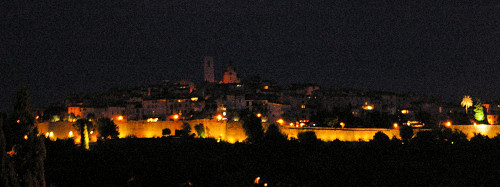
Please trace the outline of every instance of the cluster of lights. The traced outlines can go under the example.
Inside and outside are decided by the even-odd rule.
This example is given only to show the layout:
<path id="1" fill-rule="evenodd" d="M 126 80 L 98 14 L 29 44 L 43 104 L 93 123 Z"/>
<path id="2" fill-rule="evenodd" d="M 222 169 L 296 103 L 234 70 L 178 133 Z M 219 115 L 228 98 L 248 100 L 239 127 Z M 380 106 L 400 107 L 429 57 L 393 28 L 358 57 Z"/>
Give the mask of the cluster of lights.
<path id="1" fill-rule="evenodd" d="M 54 135 L 55 134 L 51 131 L 52 132 L 48 132 L 44 135 L 47 137 L 51 137 L 51 139 Z"/>
<path id="2" fill-rule="evenodd" d="M 404 114 L 408 114 L 409 112 L 409 110 L 402 110 L 401 113 Z"/>
<path id="3" fill-rule="evenodd" d="M 148 117 L 147 122 L 157 122 L 158 120 L 158 118 L 149 118 Z"/>

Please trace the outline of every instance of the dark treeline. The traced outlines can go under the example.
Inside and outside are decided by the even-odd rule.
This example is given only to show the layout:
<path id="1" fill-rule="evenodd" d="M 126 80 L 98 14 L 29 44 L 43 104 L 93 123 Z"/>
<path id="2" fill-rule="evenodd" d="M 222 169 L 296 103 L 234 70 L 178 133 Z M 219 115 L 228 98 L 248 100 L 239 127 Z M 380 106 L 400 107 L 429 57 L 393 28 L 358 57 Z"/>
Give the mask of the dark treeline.
<path id="1" fill-rule="evenodd" d="M 500 171 L 497 156 L 500 152 L 500 142 L 498 138 L 491 139 L 478 135 L 470 141 L 460 138 L 451 140 L 442 137 L 444 129 L 419 133 L 405 144 L 400 140 L 378 134 L 372 142 L 321 142 L 310 135 L 304 135 L 297 140 L 283 141 L 261 141 L 257 143 L 241 143 L 231 144 L 217 141 L 213 139 L 183 138 L 168 137 L 151 139 L 128 138 L 99 142 L 89 151 L 85 151 L 74 145 L 72 140 L 47 141 L 46 180 L 48 185 L 67 186 L 109 186 L 113 185 L 150 186 L 175 186 L 192 184 L 196 186 L 253 186 L 255 178 L 261 177 L 260 184 L 267 183 L 271 186 L 316 186 L 349 185 L 468 185 L 494 184 Z"/>

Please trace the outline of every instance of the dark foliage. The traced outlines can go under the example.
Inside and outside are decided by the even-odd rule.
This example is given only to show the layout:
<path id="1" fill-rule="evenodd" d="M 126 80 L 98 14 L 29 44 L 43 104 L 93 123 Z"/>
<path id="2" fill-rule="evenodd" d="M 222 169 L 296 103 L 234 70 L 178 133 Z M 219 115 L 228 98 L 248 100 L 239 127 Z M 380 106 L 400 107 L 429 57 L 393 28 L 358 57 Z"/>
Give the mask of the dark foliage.
<path id="1" fill-rule="evenodd" d="M 402 140 L 404 143 L 408 143 L 413 136 L 414 135 L 412 127 L 406 125 L 402 125 L 399 130 L 400 131 L 400 135 Z"/>
<path id="2" fill-rule="evenodd" d="M 391 141 L 388 136 L 384 133 L 380 131 L 376 133 L 373 138 L 372 142 L 379 144 L 383 144 L 387 143 Z"/>
<path id="3" fill-rule="evenodd" d="M 247 136 L 248 136 L 247 141 L 251 143 L 255 143 L 259 141 L 261 141 L 264 136 L 264 131 L 262 125 L 261 119 L 256 116 L 255 114 L 248 111 L 243 111 L 240 115 L 242 119 L 243 123 L 242 125 L 245 132 Z"/>
<path id="4" fill-rule="evenodd" d="M 264 135 L 264 142 L 270 144 L 279 144 L 283 143 L 287 141 L 287 136 L 281 132 L 278 125 L 274 124 L 271 124 Z"/>
<path id="5" fill-rule="evenodd" d="M 2 160 L 1 167 L 2 177 L 2 184 L 6 184 L 6 186 L 15 186 L 19 185 L 24 186 L 45 186 L 44 161 L 46 154 L 43 137 L 38 136 L 38 131 L 35 125 L 35 120 L 31 110 L 29 96 L 27 89 L 22 88 L 17 93 L 16 99 L 14 102 L 14 110 L 7 123 L 3 125 L 3 130 L 5 130 L 9 133 L 1 132 L 0 135 L 1 153 Z M 6 151 L 10 152 L 9 156 L 5 155 Z"/>
<path id="6" fill-rule="evenodd" d="M 319 142 L 316 135 L 314 131 L 305 131 L 307 132 L 302 132 L 298 134 L 298 138 L 299 142 L 306 144 L 314 144 Z"/>
<path id="7" fill-rule="evenodd" d="M 113 139 L 118 138 L 119 132 L 118 126 L 111 120 L 108 118 L 100 118 L 97 123 L 97 129 L 99 133 L 99 136 L 104 139 Z"/>
<path id="8" fill-rule="evenodd" d="M 165 136 L 170 135 L 171 134 L 171 130 L 168 128 L 164 128 L 166 129 L 162 129 L 162 135 Z"/>

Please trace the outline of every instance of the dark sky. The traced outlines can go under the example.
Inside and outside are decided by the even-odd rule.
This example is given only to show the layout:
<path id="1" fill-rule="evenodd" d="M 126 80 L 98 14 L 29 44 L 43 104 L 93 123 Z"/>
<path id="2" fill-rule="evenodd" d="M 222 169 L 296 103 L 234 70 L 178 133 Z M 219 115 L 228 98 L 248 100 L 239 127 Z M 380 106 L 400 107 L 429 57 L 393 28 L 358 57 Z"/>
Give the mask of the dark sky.
<path id="1" fill-rule="evenodd" d="M 131 0 L 72 1 L 35 2 L 19 1 L 0 2 L 0 111 L 9 112 L 16 88 L 24 85 L 30 89 L 34 106 L 42 106 L 61 99 L 71 93 L 92 92 L 101 92 L 111 87 L 129 87 L 144 84 L 157 83 L 162 80 L 178 80 L 185 79 L 197 82 L 202 80 L 202 60 L 205 55 L 213 55 L 217 70 L 216 78 L 220 80 L 223 68 L 232 61 L 243 78 L 258 75 L 282 84 L 314 82 L 324 86 L 333 86 L 401 92 L 415 92 L 441 96 L 447 100 L 459 101 L 464 94 L 490 101 L 500 97 L 500 3 L 479 3 L 475 1 L 460 3 L 441 2 L 437 1 L 392 4 L 343 1 L 274 1 L 203 0 L 199 1 Z"/>

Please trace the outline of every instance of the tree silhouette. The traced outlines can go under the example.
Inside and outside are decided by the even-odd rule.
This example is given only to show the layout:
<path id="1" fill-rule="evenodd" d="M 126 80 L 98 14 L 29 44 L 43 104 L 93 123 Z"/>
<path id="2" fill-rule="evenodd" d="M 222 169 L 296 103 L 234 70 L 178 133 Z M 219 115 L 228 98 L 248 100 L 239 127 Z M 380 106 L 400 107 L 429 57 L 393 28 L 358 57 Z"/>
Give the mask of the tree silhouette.
<path id="1" fill-rule="evenodd" d="M 379 143 L 378 144 L 390 142 L 390 138 L 384 133 L 380 131 L 378 131 L 374 136 L 372 141 L 375 143 Z"/>
<path id="2" fill-rule="evenodd" d="M 403 125 L 402 125 L 400 129 L 400 134 L 401 138 L 404 143 L 408 143 L 413 136 L 413 130 L 411 126 Z"/>
<path id="3" fill-rule="evenodd" d="M 105 139 L 105 140 L 109 138 L 112 139 L 118 138 L 119 133 L 117 125 L 111 120 L 108 118 L 100 118 L 97 123 L 98 123 L 98 125 L 97 129 L 101 138 Z"/>
<path id="4" fill-rule="evenodd" d="M 163 136 L 170 135 L 171 134 L 171 130 L 168 128 L 166 128 L 162 130 L 162 134 Z"/>
<path id="5" fill-rule="evenodd" d="M 465 107 L 466 111 L 467 114 L 467 109 L 473 105 L 473 101 L 472 101 L 471 97 L 466 95 L 466 97 L 465 95 L 461 103 L 462 106 Z"/>
<path id="6" fill-rule="evenodd" d="M 243 111 L 241 116 L 242 116 L 243 123 L 242 126 L 247 136 L 248 136 L 247 141 L 251 143 L 255 143 L 261 140 L 264 136 L 264 131 L 262 126 L 261 119 L 256 116 L 256 115 L 252 113 L 247 111 Z"/>
<path id="7" fill-rule="evenodd" d="M 287 141 L 287 136 L 282 133 L 277 124 L 271 124 L 265 133 L 264 137 L 264 141 L 268 143 L 281 143 Z"/>
<path id="8" fill-rule="evenodd" d="M 299 142 L 307 144 L 313 144 L 318 142 L 318 141 L 317 137 L 314 131 L 305 131 L 307 132 L 302 132 L 298 134 L 298 138 Z"/>
<path id="9" fill-rule="evenodd" d="M 31 110 L 29 95 L 27 89 L 23 88 L 17 92 L 16 99 L 14 102 L 14 110 L 7 123 L 4 127 L 9 130 L 8 134 L 5 132 L 6 140 L 6 147 L 12 147 L 11 158 L 13 164 L 10 168 L 10 174 L 15 173 L 18 181 L 11 181 L 11 184 L 18 184 L 22 186 L 45 186 L 44 161 L 46 154 L 44 138 L 38 135 L 38 131 L 35 125 L 36 120 L 35 120 Z M 4 162 L 1 166 L 5 166 Z"/>

